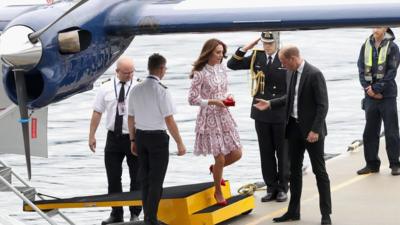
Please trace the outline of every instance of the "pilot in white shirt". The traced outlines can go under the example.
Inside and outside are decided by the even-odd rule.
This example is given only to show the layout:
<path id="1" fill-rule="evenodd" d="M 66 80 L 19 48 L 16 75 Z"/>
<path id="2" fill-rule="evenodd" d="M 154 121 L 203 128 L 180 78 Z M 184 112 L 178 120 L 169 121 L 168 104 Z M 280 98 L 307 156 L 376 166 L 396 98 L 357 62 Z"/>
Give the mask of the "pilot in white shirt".
<path id="1" fill-rule="evenodd" d="M 122 176 L 122 163 L 125 157 L 129 168 L 130 180 L 130 191 L 139 190 L 140 184 L 138 178 L 138 168 L 139 168 L 137 156 L 133 155 L 130 150 L 130 142 L 127 121 L 128 95 L 137 82 L 133 80 L 134 66 L 132 59 L 126 57 L 122 57 L 117 61 L 116 76 L 106 83 L 102 85 L 97 94 L 93 108 L 93 112 L 90 125 L 89 144 L 90 149 L 95 153 L 96 145 L 96 141 L 95 134 L 101 119 L 102 114 L 106 112 L 106 127 L 108 131 L 104 157 L 108 183 L 108 193 L 123 193 L 121 180 Z M 113 207 L 110 217 L 102 222 L 102 225 L 119 222 L 123 222 L 123 207 Z M 130 206 L 131 217 L 130 221 L 137 221 L 142 208 Z"/>
<path id="2" fill-rule="evenodd" d="M 129 99 L 128 122 L 131 141 L 131 150 L 133 154 L 137 154 L 139 159 L 142 196 L 145 224 L 148 225 L 158 225 L 157 214 L 159 202 L 162 194 L 164 180 L 168 166 L 169 156 L 169 136 L 166 131 L 167 128 L 177 144 L 178 155 L 184 155 L 186 151 L 173 116 L 175 113 L 175 108 L 172 101 L 171 96 L 166 86 L 159 82 L 164 77 L 166 70 L 166 59 L 162 56 L 158 54 L 154 54 L 149 57 L 148 68 L 150 75 L 141 83 L 134 87 L 130 94 Z"/>

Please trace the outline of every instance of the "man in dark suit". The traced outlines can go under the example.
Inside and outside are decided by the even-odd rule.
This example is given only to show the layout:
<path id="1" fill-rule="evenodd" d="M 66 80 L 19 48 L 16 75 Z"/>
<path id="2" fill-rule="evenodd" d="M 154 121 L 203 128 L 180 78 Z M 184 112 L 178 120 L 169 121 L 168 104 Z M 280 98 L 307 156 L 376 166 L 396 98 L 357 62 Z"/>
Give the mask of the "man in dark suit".
<path id="1" fill-rule="evenodd" d="M 282 202 L 287 200 L 289 163 L 287 149 L 284 145 L 285 125 L 285 106 L 281 105 L 265 111 L 260 111 L 252 107 L 251 112 L 251 118 L 255 120 L 255 126 L 258 138 L 260 153 L 262 173 L 264 181 L 267 186 L 267 194 L 261 198 L 262 203 L 274 200 Z M 259 98 L 268 100 L 283 96 L 286 92 L 286 69 L 282 68 L 281 63 L 278 57 L 278 33 L 270 32 L 262 32 L 261 38 L 258 38 L 242 48 L 239 48 L 228 62 L 228 67 L 234 70 L 251 69 L 253 88 L 252 86 L 253 105 L 255 102 L 254 98 Z M 261 39 L 263 46 L 263 50 L 253 50 L 251 55 L 245 57 L 246 52 L 254 47 Z"/>
<path id="2" fill-rule="evenodd" d="M 321 225 L 331 225 L 331 204 L 330 181 L 326 170 L 324 158 L 324 139 L 327 134 L 327 130 L 325 120 L 328 110 L 328 95 L 325 80 L 321 71 L 301 58 L 298 47 L 292 46 L 288 46 L 281 49 L 279 56 L 282 63 L 288 70 L 287 85 L 287 94 L 280 98 L 268 101 L 257 99 L 258 103 L 254 107 L 263 110 L 279 105 L 286 104 L 287 106 L 286 116 L 287 120 L 286 135 L 289 142 L 290 168 L 290 188 L 291 196 L 288 210 L 283 216 L 273 219 L 274 222 L 282 222 L 300 220 L 300 202 L 302 187 L 302 167 L 305 149 L 308 151 L 312 167 L 316 178 L 320 199 L 320 209 L 322 216 Z"/>

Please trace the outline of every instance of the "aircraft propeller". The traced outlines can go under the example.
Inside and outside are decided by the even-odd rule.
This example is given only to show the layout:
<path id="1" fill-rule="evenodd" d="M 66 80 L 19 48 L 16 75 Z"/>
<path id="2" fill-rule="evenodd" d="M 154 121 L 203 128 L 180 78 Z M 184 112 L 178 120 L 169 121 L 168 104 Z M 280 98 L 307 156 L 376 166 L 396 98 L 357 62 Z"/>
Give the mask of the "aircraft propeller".
<path id="1" fill-rule="evenodd" d="M 4 31 L 0 37 L 0 54 L 1 60 L 12 68 L 14 74 L 16 95 L 20 113 L 20 121 L 22 128 L 26 162 L 28 174 L 28 178 L 31 179 L 31 160 L 30 158 L 31 154 L 30 147 L 28 106 L 29 94 L 26 85 L 26 77 L 27 73 L 37 66 L 40 61 L 42 54 L 42 44 L 39 37 L 60 20 L 67 15 L 89 0 L 82 0 L 76 4 L 50 24 L 36 32 L 28 27 L 20 25 L 13 26 Z"/>

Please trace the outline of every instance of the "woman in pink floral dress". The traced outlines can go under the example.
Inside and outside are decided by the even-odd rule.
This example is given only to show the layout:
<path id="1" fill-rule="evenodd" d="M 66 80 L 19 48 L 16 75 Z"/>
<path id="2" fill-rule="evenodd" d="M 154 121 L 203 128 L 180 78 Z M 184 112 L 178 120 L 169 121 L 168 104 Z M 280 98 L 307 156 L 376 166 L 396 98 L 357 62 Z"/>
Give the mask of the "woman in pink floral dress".
<path id="1" fill-rule="evenodd" d="M 194 64 L 191 75 L 192 81 L 188 99 L 190 104 L 200 106 L 200 109 L 197 117 L 195 130 L 196 136 L 194 151 L 194 155 L 205 155 L 212 154 L 215 160 L 215 164 L 210 166 L 210 170 L 213 174 L 215 189 L 215 198 L 219 205 L 227 205 L 221 190 L 221 184 L 224 185 L 222 175 L 224 167 L 230 165 L 240 159 L 242 154 L 242 148 L 237 130 L 236 129 L 236 124 L 231 115 L 228 109 L 222 101 L 227 97 L 227 74 L 225 66 L 221 64 L 226 52 L 226 45 L 218 39 L 210 39 L 204 45 L 199 57 Z"/>

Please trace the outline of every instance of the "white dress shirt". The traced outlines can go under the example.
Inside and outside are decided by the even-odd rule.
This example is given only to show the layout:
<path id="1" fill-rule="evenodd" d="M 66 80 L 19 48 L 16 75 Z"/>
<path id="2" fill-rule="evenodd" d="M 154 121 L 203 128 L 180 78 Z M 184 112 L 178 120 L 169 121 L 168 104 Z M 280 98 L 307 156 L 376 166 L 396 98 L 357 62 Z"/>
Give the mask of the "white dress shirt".
<path id="1" fill-rule="evenodd" d="M 128 114 L 135 117 L 135 128 L 142 130 L 166 130 L 165 118 L 176 113 L 169 90 L 165 86 L 161 84 L 158 77 L 150 75 L 142 82 L 134 87 L 131 92 L 129 96 L 129 103 Z"/>
<path id="2" fill-rule="evenodd" d="M 100 113 L 106 113 L 106 129 L 110 131 L 114 131 L 115 118 L 118 100 L 118 96 L 122 85 L 119 80 L 117 76 L 115 77 L 101 86 L 97 93 L 95 101 L 93 106 L 93 110 Z M 137 83 L 137 82 L 133 80 L 125 83 L 124 87 L 125 93 L 125 108 L 128 109 L 128 103 L 127 99 L 129 95 L 129 93 Z M 122 134 L 129 134 L 127 123 L 127 112 L 123 116 L 123 121 Z"/>
<path id="3" fill-rule="evenodd" d="M 266 55 L 266 64 L 268 64 L 268 60 L 269 56 L 271 56 L 272 60 L 271 58 L 271 64 L 272 64 L 274 60 L 277 53 L 277 51 L 275 51 L 272 55 L 267 55 L 269 54 L 265 53 Z"/>
<path id="4" fill-rule="evenodd" d="M 304 67 L 305 61 L 303 60 L 301 64 L 297 70 L 297 79 L 295 88 L 294 99 L 292 115 L 291 116 L 297 119 L 298 117 L 298 91 L 300 80 Z"/>

